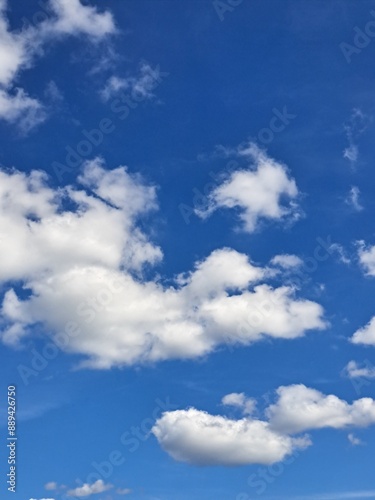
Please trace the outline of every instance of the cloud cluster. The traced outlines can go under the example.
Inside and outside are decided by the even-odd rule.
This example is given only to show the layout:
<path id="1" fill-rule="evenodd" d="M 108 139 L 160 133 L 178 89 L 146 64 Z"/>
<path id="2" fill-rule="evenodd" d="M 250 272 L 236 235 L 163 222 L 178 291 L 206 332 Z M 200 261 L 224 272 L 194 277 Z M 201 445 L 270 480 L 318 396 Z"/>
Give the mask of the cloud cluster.
<path id="1" fill-rule="evenodd" d="M 195 264 L 193 270 L 179 275 L 166 286 L 160 279 L 144 279 L 145 272 L 162 259 L 162 252 L 140 228 L 140 222 L 157 208 L 156 188 L 145 184 L 138 175 L 129 173 L 124 166 L 107 172 L 99 159 L 86 163 L 79 179 L 80 187 L 52 188 L 47 185 L 45 175 L 36 171 L 26 174 L 15 171 L 0 173 L 0 234 L 8 234 L 1 240 L 0 279 L 6 290 L 1 310 L 2 340 L 9 345 L 16 345 L 25 337 L 32 334 L 34 324 L 58 343 L 63 331 L 69 338 L 60 344 L 65 351 L 84 354 L 86 366 L 100 368 L 177 358 L 195 358 L 209 353 L 221 344 L 250 344 L 265 337 L 291 339 L 304 335 L 305 331 L 325 328 L 322 307 L 317 303 L 296 297 L 296 291 L 290 286 L 273 287 L 266 283 L 270 271 L 251 262 L 247 256 L 229 248 L 218 249 Z M 10 283 L 19 283 L 26 292 L 19 293 Z"/>
<path id="2" fill-rule="evenodd" d="M 115 32 L 115 27 L 112 15 L 108 12 L 99 13 L 95 7 L 81 4 L 80 0 L 49 0 L 48 7 L 50 12 L 50 16 L 34 26 L 29 23 L 20 30 L 11 30 L 6 16 L 7 0 L 2 0 L 0 7 L 0 118 L 11 123 L 17 122 L 23 130 L 27 131 L 45 119 L 45 112 L 42 104 L 36 99 L 29 96 L 23 89 L 16 87 L 16 80 L 22 70 L 29 68 L 33 65 L 35 58 L 43 53 L 44 47 L 65 37 L 83 35 L 92 40 L 97 41 Z"/>
<path id="3" fill-rule="evenodd" d="M 239 153 L 251 162 L 248 168 L 232 172 L 229 178 L 213 190 L 208 196 L 208 207 L 203 209 L 197 209 L 195 213 L 204 219 L 220 208 L 237 209 L 242 223 L 243 230 L 250 233 L 257 229 L 261 220 L 266 219 L 275 221 L 295 219 L 299 217 L 298 207 L 295 201 L 299 193 L 294 179 L 289 176 L 286 166 L 274 160 L 268 156 L 252 142 L 246 149 L 242 149 Z"/>
<path id="4" fill-rule="evenodd" d="M 370 398 L 359 399 L 350 404 L 334 395 L 325 395 L 316 390 L 300 384 L 277 388 L 277 401 L 264 410 L 267 420 L 261 420 L 250 417 L 235 420 L 201 411 L 194 408 L 165 412 L 156 422 L 152 430 L 162 448 L 176 460 L 198 465 L 222 465 L 229 466 L 249 464 L 271 464 L 282 460 L 296 450 L 305 448 L 312 443 L 307 435 L 293 436 L 309 429 L 327 428 L 343 429 L 349 427 L 366 427 L 375 423 L 375 401 Z M 241 405 L 246 398 L 239 394 L 229 394 L 221 400 Z"/>

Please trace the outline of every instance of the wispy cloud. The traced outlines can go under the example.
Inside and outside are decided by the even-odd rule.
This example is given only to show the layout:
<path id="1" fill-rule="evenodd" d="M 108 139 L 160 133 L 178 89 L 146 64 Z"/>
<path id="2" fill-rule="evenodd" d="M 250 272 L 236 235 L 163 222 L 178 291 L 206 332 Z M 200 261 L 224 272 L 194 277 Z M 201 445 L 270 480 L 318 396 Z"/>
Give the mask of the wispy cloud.
<path id="1" fill-rule="evenodd" d="M 279 496 L 268 497 L 263 500 L 343 500 L 348 499 L 361 500 L 364 498 L 375 498 L 375 490 L 360 490 L 358 491 L 354 491 L 323 493 L 314 494 L 308 495 L 283 497 Z"/>
<path id="2" fill-rule="evenodd" d="M 347 204 L 352 207 L 355 211 L 359 212 L 363 210 L 365 208 L 359 203 L 360 189 L 356 186 L 352 186 L 350 190 L 348 195 L 345 200 L 346 204 Z"/>
<path id="3" fill-rule="evenodd" d="M 352 433 L 349 433 L 348 435 L 348 439 L 350 443 L 354 446 L 359 446 L 364 444 L 363 442 Z"/>
<path id="4" fill-rule="evenodd" d="M 353 168 L 358 160 L 359 156 L 359 150 L 357 142 L 358 137 L 367 129 L 370 119 L 367 115 L 365 115 L 359 108 L 354 108 L 351 115 L 349 120 L 344 124 L 344 128 L 348 142 L 348 146 L 344 149 L 343 153 L 343 157 L 350 162 Z"/>

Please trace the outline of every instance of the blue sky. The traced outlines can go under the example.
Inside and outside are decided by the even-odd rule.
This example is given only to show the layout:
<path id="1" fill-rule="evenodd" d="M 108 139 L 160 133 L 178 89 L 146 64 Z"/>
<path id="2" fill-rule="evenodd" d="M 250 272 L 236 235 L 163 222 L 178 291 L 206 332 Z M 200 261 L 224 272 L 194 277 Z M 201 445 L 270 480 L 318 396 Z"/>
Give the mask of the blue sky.
<path id="1" fill-rule="evenodd" d="M 373 454 L 375 443 L 375 315 L 374 152 L 375 2 L 339 0 L 188 0 L 184 2 L 169 0 L 64 0 L 0 2 L 0 169 L 1 393 L 0 411 L 3 436 L 1 499 L 42 500 L 94 499 L 195 500 L 323 500 L 375 498 Z M 7 389 L 11 384 L 17 387 L 17 492 L 7 491 Z"/>

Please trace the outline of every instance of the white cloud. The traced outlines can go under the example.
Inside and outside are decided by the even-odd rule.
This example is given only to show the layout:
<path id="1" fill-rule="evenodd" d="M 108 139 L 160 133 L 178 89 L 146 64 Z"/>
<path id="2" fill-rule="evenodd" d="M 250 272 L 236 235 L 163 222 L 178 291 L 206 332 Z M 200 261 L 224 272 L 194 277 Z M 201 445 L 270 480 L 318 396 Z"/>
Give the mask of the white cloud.
<path id="1" fill-rule="evenodd" d="M 56 16 L 40 24 L 43 37 L 50 37 L 55 38 L 59 35 L 86 35 L 95 39 L 100 39 L 114 33 L 115 29 L 114 21 L 111 13 L 107 11 L 99 13 L 97 7 L 86 5 L 82 5 L 80 0 L 50 0 L 50 6 Z"/>
<path id="2" fill-rule="evenodd" d="M 243 414 L 248 415 L 252 414 L 254 412 L 256 405 L 256 400 L 252 398 L 247 398 L 244 393 L 232 393 L 225 395 L 222 399 L 222 404 L 226 406 L 231 406 L 236 407 L 242 410 Z"/>
<path id="3" fill-rule="evenodd" d="M 58 486 L 56 482 L 49 482 L 47 483 L 46 483 L 44 487 L 45 487 L 46 490 L 54 490 L 58 489 Z"/>
<path id="4" fill-rule="evenodd" d="M 187 410 L 180 410 L 164 413 L 156 423 L 152 430 L 162 448 L 176 460 L 198 465 L 224 465 L 228 466 L 252 464 L 271 464 L 282 460 L 298 448 L 304 448 L 310 444 L 309 438 L 304 437 L 295 439 L 272 430 L 267 422 L 245 418 L 238 420 L 233 420 L 220 416 L 212 415 L 192 408 Z"/>
<path id="5" fill-rule="evenodd" d="M 355 332 L 351 338 L 351 342 L 356 344 L 360 344 L 375 345 L 375 315 L 365 326 L 359 329 Z"/>
<path id="6" fill-rule="evenodd" d="M 102 98 L 105 102 L 117 95 L 124 90 L 128 90 L 131 94 L 144 99 L 151 99 L 155 97 L 152 91 L 160 80 L 161 74 L 159 66 L 153 68 L 147 63 L 143 62 L 140 67 L 137 75 L 124 78 L 121 78 L 117 76 L 113 76 L 109 78 L 104 88 L 100 93 Z"/>
<path id="7" fill-rule="evenodd" d="M 340 262 L 347 265 L 351 263 L 351 260 L 346 251 L 344 247 L 338 243 L 332 243 L 329 247 L 329 251 L 331 254 L 336 253 Z"/>
<path id="8" fill-rule="evenodd" d="M 44 109 L 40 102 L 35 99 L 31 98 L 21 89 L 15 89 L 15 93 L 12 94 L 0 88 L 0 117 L 10 123 L 18 123 L 21 130 L 26 133 L 37 125 L 45 120 L 46 114 Z"/>
<path id="9" fill-rule="evenodd" d="M 344 124 L 344 128 L 346 136 L 348 142 L 348 146 L 344 149 L 343 153 L 343 157 L 349 161 L 353 167 L 358 160 L 359 154 L 359 149 L 357 143 L 358 138 L 367 128 L 371 118 L 366 115 L 358 108 L 354 108 L 351 115 L 349 120 Z"/>
<path id="10" fill-rule="evenodd" d="M 334 395 L 325 395 L 314 389 L 309 388 L 302 384 L 297 385 L 285 386 L 277 388 L 278 401 L 274 404 L 269 406 L 266 411 L 269 422 L 272 428 L 284 433 L 298 433 L 310 429 L 315 429 L 329 427 L 338 429 L 350 426 L 365 427 L 375 423 L 375 401 L 370 398 L 362 398 L 357 400 L 350 404 Z"/>
<path id="11" fill-rule="evenodd" d="M 368 398 L 361 398 L 350 404 L 334 395 L 325 395 L 314 389 L 300 385 L 280 386 L 276 391 L 277 398 L 276 403 L 269 405 L 265 410 L 266 420 L 255 419 L 249 416 L 235 420 L 201 411 L 194 408 L 165 412 L 156 422 L 152 431 L 162 448 L 176 460 L 198 465 L 222 465 L 227 466 L 251 464 L 271 464 L 282 460 L 299 448 L 303 449 L 312 444 L 307 435 L 293 436 L 307 430 L 323 428 L 343 429 L 349 427 L 366 427 L 375 423 L 375 400 Z M 232 393 L 222 398 L 222 403 L 243 408 L 248 400 L 243 393 Z M 355 444 L 357 438 L 349 434 L 351 441 Z"/>
<path id="12" fill-rule="evenodd" d="M 296 203 L 292 201 L 298 197 L 298 190 L 294 179 L 290 178 L 286 167 L 282 164 L 277 162 L 269 157 L 252 142 L 246 149 L 241 150 L 240 154 L 248 158 L 251 163 L 248 169 L 234 171 L 226 181 L 214 189 L 208 196 L 209 209 L 196 210 L 197 215 L 204 218 L 219 208 L 239 208 L 240 218 L 243 224 L 243 230 L 250 233 L 255 231 L 262 219 L 277 220 L 294 219 L 299 217 Z"/>
<path id="13" fill-rule="evenodd" d="M 354 144 L 350 144 L 347 148 L 344 149 L 343 153 L 343 157 L 351 162 L 355 163 L 358 159 L 359 152 L 358 147 L 358 146 Z"/>
<path id="14" fill-rule="evenodd" d="M 277 255 L 270 260 L 271 264 L 279 266 L 285 269 L 300 267 L 303 265 L 303 261 L 298 256 L 290 254 L 279 254 L 281 255 Z"/>
<path id="15" fill-rule="evenodd" d="M 42 499 L 38 499 L 40 500 L 55 500 L 52 498 L 40 498 Z M 30 498 L 32 499 L 29 500 L 38 500 L 36 499 Z"/>
<path id="16" fill-rule="evenodd" d="M 366 378 L 368 379 L 375 378 L 375 366 L 371 365 L 369 362 L 365 362 L 365 366 L 359 366 L 356 362 L 352 360 L 353 361 L 349 361 L 345 368 L 345 372 L 349 378 Z"/>
<path id="17" fill-rule="evenodd" d="M 47 19 L 34 26 L 30 24 L 19 31 L 11 31 L 6 16 L 7 1 L 3 0 L 0 11 L 0 118 L 11 123 L 20 123 L 21 129 L 26 132 L 45 119 L 46 114 L 42 104 L 34 98 L 29 96 L 23 89 L 14 88 L 15 81 L 20 71 L 32 66 L 36 57 L 42 55 L 44 46 L 67 36 L 75 36 L 84 35 L 96 41 L 114 33 L 115 29 L 113 18 L 109 12 L 99 13 L 95 7 L 82 5 L 79 0 L 49 0 L 49 7 L 52 15 Z"/>
<path id="18" fill-rule="evenodd" d="M 362 240 L 358 242 L 358 253 L 359 261 L 366 274 L 370 276 L 375 276 L 375 246 L 366 246 L 364 241 Z"/>
<path id="19" fill-rule="evenodd" d="M 354 446 L 358 446 L 363 444 L 363 442 L 352 433 L 349 433 L 347 437 L 348 437 L 349 442 Z"/>
<path id="20" fill-rule="evenodd" d="M 94 494 L 101 493 L 113 488 L 113 485 L 109 484 L 105 484 L 103 480 L 100 479 L 95 482 L 91 484 L 85 483 L 81 486 L 67 491 L 67 496 L 78 497 L 82 497 L 89 496 Z"/>
<path id="21" fill-rule="evenodd" d="M 84 355 L 86 366 L 101 368 L 175 358 L 195 358 L 212 352 L 217 346 L 225 344 L 250 344 L 266 337 L 290 339 L 302 336 L 308 330 L 325 328 L 322 306 L 314 302 L 297 298 L 293 287 L 285 286 L 274 288 L 265 283 L 269 271 L 252 263 L 247 256 L 228 248 L 219 249 L 195 264 L 194 269 L 166 285 L 159 279 L 154 281 L 143 279 L 143 268 L 158 263 L 162 258 L 162 252 L 139 227 L 139 221 L 157 207 L 155 187 L 146 185 L 139 176 L 128 173 L 125 167 L 106 172 L 100 159 L 86 163 L 79 181 L 82 187 L 55 190 L 47 186 L 45 174 L 35 171 L 28 175 L 17 172 L 0 172 L 0 234 L 8 234 L 1 241 L 0 280 L 3 284 L 18 281 L 28 292 L 28 297 L 20 300 L 14 288 L 6 287 L 1 313 L 3 326 L 2 341 L 9 345 L 15 345 L 32 332 L 35 324 L 62 345 L 63 350 Z M 69 340 L 62 342 L 60 337 L 69 334 Z M 70 204 L 70 209 L 63 209 L 66 203 Z"/>
<path id="22" fill-rule="evenodd" d="M 359 203 L 360 189 L 356 186 L 352 186 L 346 199 L 345 202 L 352 207 L 355 211 L 359 212 L 363 210 L 363 206 Z"/>

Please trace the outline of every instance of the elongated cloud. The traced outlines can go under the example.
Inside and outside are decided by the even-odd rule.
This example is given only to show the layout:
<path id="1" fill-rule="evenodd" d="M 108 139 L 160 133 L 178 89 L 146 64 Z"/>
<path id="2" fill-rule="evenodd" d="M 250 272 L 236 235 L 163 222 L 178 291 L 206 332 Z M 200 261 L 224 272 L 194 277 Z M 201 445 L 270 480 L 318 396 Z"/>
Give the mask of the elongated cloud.
<path id="1" fill-rule="evenodd" d="M 6 289 L 1 311 L 3 330 L 1 338 L 7 345 L 17 345 L 25 338 L 33 335 L 33 328 L 37 325 L 65 351 L 85 355 L 84 365 L 101 368 L 177 358 L 195 358 L 209 353 L 222 344 L 249 344 L 260 340 L 264 337 L 290 339 L 302 336 L 309 330 L 326 328 L 322 307 L 317 303 L 296 297 L 296 291 L 287 285 L 275 288 L 266 283 L 270 270 L 256 265 L 247 256 L 229 248 L 218 249 L 194 264 L 193 270 L 177 276 L 165 286 L 162 280 L 143 279 L 145 265 L 149 272 L 163 257 L 162 251 L 139 226 L 157 207 L 156 188 L 145 184 L 138 175 L 129 173 L 124 166 L 107 172 L 100 159 L 86 163 L 77 188 L 51 189 L 44 174 L 34 171 L 28 175 L 17 172 L 0 172 L 0 234 L 7 235 L 0 240 L 0 281 Z M 11 284 L 18 282 L 29 292 L 27 297 Z"/>
<path id="2" fill-rule="evenodd" d="M 334 395 L 325 395 L 318 391 L 300 384 L 285 387 L 284 385 L 277 390 L 278 401 L 267 409 L 266 413 L 272 428 L 284 433 L 298 433 L 310 429 L 316 429 L 328 427 L 339 429 L 351 426 L 364 427 L 375 423 L 375 401 L 371 398 L 362 398 L 357 400 L 350 404 Z"/>
<path id="3" fill-rule="evenodd" d="M 348 427 L 365 427 L 375 424 L 375 401 L 370 398 L 359 399 L 350 404 L 334 395 L 325 395 L 314 389 L 299 384 L 278 388 L 276 392 L 277 400 L 265 410 L 266 420 L 256 419 L 250 416 L 236 420 L 230 419 L 224 416 L 214 415 L 192 408 L 166 412 L 157 420 L 152 430 L 161 447 L 176 460 L 196 465 L 220 465 L 229 466 L 251 464 L 270 464 L 281 461 L 296 450 L 305 448 L 312 444 L 308 435 L 298 436 L 302 431 L 324 428 L 346 429 Z M 223 397 L 222 403 L 243 407 L 245 402 L 251 400 L 242 393 L 232 393 Z"/>
<path id="4" fill-rule="evenodd" d="M 350 360 L 344 370 L 348 377 L 352 379 L 359 378 L 363 378 L 370 379 L 375 378 L 375 366 L 373 365 L 367 360 L 362 364 L 362 366 L 355 361 Z"/>
<path id="5" fill-rule="evenodd" d="M 233 420 L 220 416 L 211 415 L 205 412 L 194 409 L 166 412 L 157 422 L 153 429 L 154 434 L 163 448 L 176 460 L 198 465 L 225 465 L 270 464 L 280 461 L 297 448 L 303 448 L 311 444 L 307 438 L 294 439 L 271 430 L 267 422 L 249 419 Z"/>
<path id="6" fill-rule="evenodd" d="M 201 218 L 206 218 L 219 208 L 238 209 L 242 223 L 243 230 L 250 233 L 255 231 L 262 220 L 272 220 L 277 221 L 298 218 L 298 210 L 295 201 L 298 195 L 298 190 L 294 179 L 290 177 L 285 166 L 269 157 L 254 144 L 250 144 L 246 149 L 241 150 L 240 154 L 248 159 L 250 163 L 248 169 L 237 170 L 231 173 L 230 177 L 210 193 L 208 197 L 208 208 L 195 211 Z"/>

